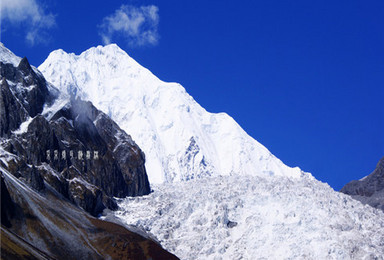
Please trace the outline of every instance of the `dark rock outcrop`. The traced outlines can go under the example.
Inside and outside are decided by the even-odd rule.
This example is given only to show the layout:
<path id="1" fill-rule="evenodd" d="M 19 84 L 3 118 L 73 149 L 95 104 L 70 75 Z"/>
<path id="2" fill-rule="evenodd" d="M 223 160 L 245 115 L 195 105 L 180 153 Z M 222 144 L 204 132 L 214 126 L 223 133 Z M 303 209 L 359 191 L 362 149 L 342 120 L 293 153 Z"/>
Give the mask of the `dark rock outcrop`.
<path id="1" fill-rule="evenodd" d="M 9 137 L 12 131 L 17 129 L 23 121 L 25 121 L 28 117 L 28 113 L 22 105 L 18 101 L 11 91 L 8 83 L 4 77 L 0 83 L 0 137 Z"/>
<path id="2" fill-rule="evenodd" d="M 29 176 L 28 181 L 31 187 L 36 190 L 39 191 L 41 191 L 45 189 L 45 186 L 44 181 L 40 173 L 33 164 L 32 167 L 32 168 L 29 172 Z"/>
<path id="3" fill-rule="evenodd" d="M 13 64 L 0 62 L 1 91 L 0 102 L 0 137 L 5 136 L 9 137 L 12 131 L 16 130 L 19 126 L 28 116 L 33 117 L 42 112 L 44 104 L 51 104 L 57 95 L 57 91 L 48 91 L 48 84 L 42 74 L 35 72 L 28 62 L 27 58 L 23 58 L 17 68 L 12 65 Z"/>
<path id="4" fill-rule="evenodd" d="M 115 209 L 115 204 L 111 201 L 111 197 L 121 197 L 143 195 L 150 193 L 150 187 L 144 165 L 144 154 L 128 135 L 123 131 L 108 117 L 103 113 L 94 108 L 91 103 L 73 99 L 67 106 L 57 111 L 49 121 L 39 114 L 31 121 L 26 132 L 16 136 L 4 142 L 4 146 L 7 151 L 25 159 L 25 164 L 48 166 L 64 178 L 52 176 L 48 171 L 41 172 L 44 180 L 72 201 L 86 210 L 93 215 L 99 214 L 106 206 Z M 38 181 L 38 173 L 25 178 Z M 79 196 L 80 192 L 88 195 Z M 83 155 L 79 160 L 79 153 Z M 35 189 L 43 188 L 40 186 Z"/>
<path id="5" fill-rule="evenodd" d="M 117 206 L 112 197 L 120 197 L 144 195 L 150 193 L 150 187 L 144 165 L 145 159 L 144 154 L 131 138 L 113 121 L 106 115 L 94 107 L 91 103 L 76 99 L 68 100 L 68 103 L 50 114 L 42 115 L 43 107 L 51 105 L 57 95 L 55 88 L 47 83 L 42 75 L 31 67 L 27 59 L 23 58 L 17 68 L 9 63 L 0 62 L 1 89 L 0 106 L 0 138 L 2 138 L 2 147 L 7 151 L 21 158 L 9 171 L 17 177 L 25 179 L 36 191 L 43 191 L 45 187 L 44 181 L 56 190 L 66 198 L 96 217 L 105 207 L 114 210 Z M 29 118 L 30 122 L 23 130 L 18 128 Z"/>
<path id="6" fill-rule="evenodd" d="M 8 228 L 12 226 L 10 221 L 13 217 L 15 213 L 15 205 L 11 198 L 10 194 L 5 184 L 5 182 L 3 176 L 1 176 L 1 224 Z"/>
<path id="7" fill-rule="evenodd" d="M 350 195 L 354 198 L 364 203 L 384 211 L 384 157 L 379 160 L 379 161 L 375 169 L 371 174 L 360 180 L 354 180 L 345 185 L 340 191 L 344 193 Z"/>

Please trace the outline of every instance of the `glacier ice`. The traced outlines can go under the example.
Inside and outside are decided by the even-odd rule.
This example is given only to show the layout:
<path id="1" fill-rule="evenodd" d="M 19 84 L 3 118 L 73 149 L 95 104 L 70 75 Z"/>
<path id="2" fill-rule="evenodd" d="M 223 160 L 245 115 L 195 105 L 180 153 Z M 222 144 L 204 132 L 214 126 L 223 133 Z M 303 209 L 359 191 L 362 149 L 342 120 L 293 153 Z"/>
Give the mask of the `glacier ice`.
<path id="1" fill-rule="evenodd" d="M 322 183 L 307 175 L 297 179 L 281 176 L 270 176 L 264 177 L 243 175 L 245 176 L 224 176 L 210 177 L 179 183 L 164 183 L 154 187 L 154 192 L 147 196 L 122 199 L 119 203 L 119 210 L 102 217 L 111 220 L 118 220 L 128 225 L 134 225 L 154 235 L 165 249 L 175 254 L 182 259 L 383 259 L 384 251 L 384 213 L 361 203 L 344 194 L 335 191 L 326 184 Z M 231 222 L 238 223 L 233 227 L 229 227 Z"/>

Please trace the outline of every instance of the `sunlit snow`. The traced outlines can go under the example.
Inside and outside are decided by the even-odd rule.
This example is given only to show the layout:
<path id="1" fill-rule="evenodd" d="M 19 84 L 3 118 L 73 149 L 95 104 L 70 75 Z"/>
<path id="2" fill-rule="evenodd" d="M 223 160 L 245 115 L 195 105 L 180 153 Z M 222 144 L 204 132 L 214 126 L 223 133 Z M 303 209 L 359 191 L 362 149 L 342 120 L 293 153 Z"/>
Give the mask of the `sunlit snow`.
<path id="1" fill-rule="evenodd" d="M 99 109 L 110 116 L 127 132 L 146 154 L 146 168 L 151 183 L 157 183 L 183 181 L 207 176 L 228 175 L 235 174 L 300 176 L 300 169 L 287 167 L 263 146 L 247 134 L 231 117 L 224 113 L 209 113 L 197 103 L 185 90 L 180 84 L 162 82 L 148 70 L 141 66 L 116 45 L 112 44 L 104 47 L 100 46 L 92 48 L 79 55 L 68 54 L 62 50 L 53 51 L 47 59 L 39 68 L 48 81 L 69 95 L 76 95 L 90 101 Z"/>
<path id="2" fill-rule="evenodd" d="M 135 198 L 127 198 L 119 202 L 120 209 L 116 212 L 108 214 L 107 219 L 117 218 L 126 224 L 138 226 L 154 235 L 166 249 L 183 259 L 375 259 L 381 259 L 384 254 L 384 213 L 357 201 L 344 194 L 333 191 L 329 186 L 307 175 L 299 179 L 294 179 L 281 176 L 258 177 L 252 176 L 223 176 L 173 184 L 164 184 L 154 187 L 155 191 L 147 196 Z"/>

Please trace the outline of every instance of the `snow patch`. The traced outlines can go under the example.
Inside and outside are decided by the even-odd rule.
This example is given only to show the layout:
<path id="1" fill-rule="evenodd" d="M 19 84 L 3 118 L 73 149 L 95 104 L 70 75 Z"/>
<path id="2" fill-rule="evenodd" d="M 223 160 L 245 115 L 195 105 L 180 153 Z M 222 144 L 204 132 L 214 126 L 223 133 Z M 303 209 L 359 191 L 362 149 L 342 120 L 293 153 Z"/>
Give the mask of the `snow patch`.
<path id="1" fill-rule="evenodd" d="M 22 134 L 26 132 L 27 132 L 29 124 L 31 123 L 34 118 L 28 117 L 28 119 L 22 123 L 21 124 L 19 128 L 20 129 L 18 129 L 14 131 L 12 131 L 13 134 L 18 135 Z"/>

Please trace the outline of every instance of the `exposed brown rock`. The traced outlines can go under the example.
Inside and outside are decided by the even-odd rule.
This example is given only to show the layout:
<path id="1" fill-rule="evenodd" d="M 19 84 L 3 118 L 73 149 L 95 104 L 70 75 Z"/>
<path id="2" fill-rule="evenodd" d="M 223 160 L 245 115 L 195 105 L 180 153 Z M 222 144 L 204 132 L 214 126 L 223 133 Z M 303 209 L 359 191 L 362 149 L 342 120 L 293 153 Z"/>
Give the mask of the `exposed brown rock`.
<path id="1" fill-rule="evenodd" d="M 55 191 L 48 188 L 43 196 L 12 176 L 12 175 L 1 167 L 6 189 L 10 195 L 10 199 L 22 210 L 10 218 L 11 225 L 7 228 L 2 225 L 2 254 L 2 258 L 9 259 L 95 259 L 179 259 L 173 255 L 165 251 L 160 245 L 153 241 L 130 231 L 120 225 L 104 221 L 94 218 L 64 199 Z"/>

